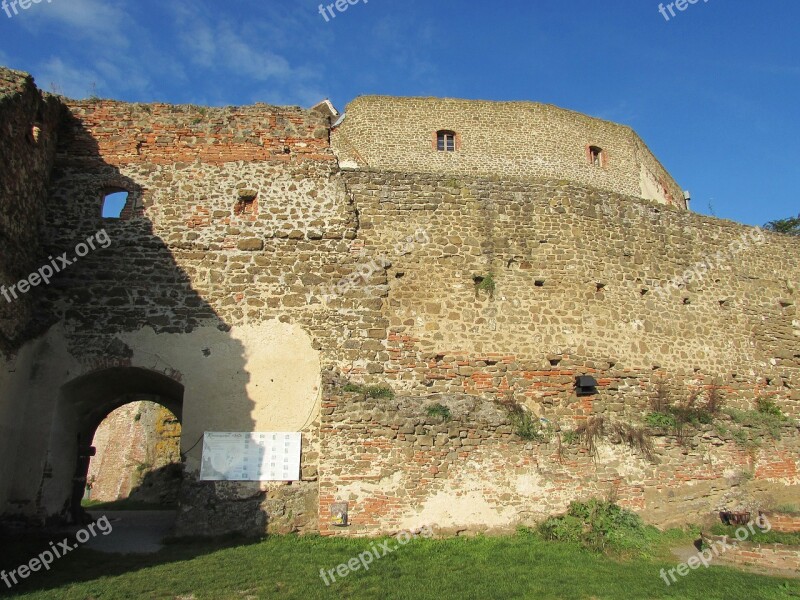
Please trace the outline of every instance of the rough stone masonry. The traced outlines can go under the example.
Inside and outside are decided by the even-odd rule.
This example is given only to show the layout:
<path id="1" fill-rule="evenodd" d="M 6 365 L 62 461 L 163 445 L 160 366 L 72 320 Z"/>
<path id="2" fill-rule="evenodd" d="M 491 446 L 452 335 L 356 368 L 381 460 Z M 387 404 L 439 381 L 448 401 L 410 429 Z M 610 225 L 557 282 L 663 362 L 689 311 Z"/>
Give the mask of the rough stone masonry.
<path id="1" fill-rule="evenodd" d="M 179 534 L 302 532 L 364 536 L 433 524 L 439 532 L 505 531 L 564 509 L 571 500 L 611 494 L 658 525 L 690 521 L 717 509 L 787 501 L 800 491 L 797 420 L 800 415 L 800 323 L 797 312 L 800 241 L 687 211 L 681 189 L 632 129 L 547 105 L 415 98 L 357 97 L 340 120 L 327 102 L 310 110 L 262 105 L 221 108 L 72 100 L 41 93 L 27 74 L 1 69 L 0 74 L 0 284 L 17 282 L 46 260 L 105 227 L 112 242 L 14 303 L 0 302 L 0 513 L 3 520 L 36 525 L 75 518 L 94 430 L 112 410 L 134 401 L 151 400 L 169 409 L 182 423 L 183 468 Z M 198 481 L 204 431 L 302 431 L 301 481 L 265 483 Z M 712 396 L 738 412 L 678 430 L 648 422 L 655 401 L 669 396 L 671 403 L 707 402 Z M 749 419 L 759 402 L 773 403 L 786 417 L 767 434 Z M 119 190 L 129 194 L 119 219 L 101 217 L 104 197 Z M 602 417 L 610 433 L 588 445 L 579 432 Z M 348 502 L 350 527 L 332 527 L 331 504 Z M 574 379 L 581 374 L 596 378 L 596 393 L 578 397 Z M 632 430 L 649 440 L 649 452 L 628 441 Z M 375 394 L 357 386 L 389 386 L 394 394 Z"/>

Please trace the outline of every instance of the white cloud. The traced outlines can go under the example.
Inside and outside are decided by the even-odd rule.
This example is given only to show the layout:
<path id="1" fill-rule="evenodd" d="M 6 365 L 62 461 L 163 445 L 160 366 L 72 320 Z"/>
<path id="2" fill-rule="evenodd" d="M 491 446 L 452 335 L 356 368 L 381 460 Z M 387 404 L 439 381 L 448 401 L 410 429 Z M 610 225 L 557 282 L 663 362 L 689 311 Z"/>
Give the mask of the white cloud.
<path id="1" fill-rule="evenodd" d="M 186 57 L 195 65 L 248 78 L 257 82 L 262 82 L 278 80 L 300 82 L 318 78 L 320 74 L 317 68 L 306 66 L 293 66 L 287 58 L 280 53 L 281 40 L 290 40 L 293 46 L 302 29 L 297 21 L 297 11 L 284 13 L 272 12 L 269 19 L 259 20 L 243 23 L 233 23 L 207 15 L 205 19 L 201 5 L 193 6 L 191 10 L 181 5 L 173 5 L 179 40 Z M 292 35 L 293 30 L 297 32 L 297 36 Z"/>
<path id="2" fill-rule="evenodd" d="M 43 65 L 34 75 L 38 87 L 43 90 L 60 93 L 70 98 L 82 99 L 100 91 L 104 86 L 104 81 L 97 72 L 90 69 L 82 69 L 68 65 L 60 57 L 53 57 Z"/>
<path id="3" fill-rule="evenodd" d="M 110 1 L 96 0 L 55 0 L 49 4 L 41 3 L 35 12 L 31 12 L 32 21 L 37 19 L 48 20 L 53 20 L 67 26 L 73 37 L 88 37 L 94 41 L 117 47 L 129 47 L 129 40 L 123 26 L 131 19 L 119 4 Z"/>

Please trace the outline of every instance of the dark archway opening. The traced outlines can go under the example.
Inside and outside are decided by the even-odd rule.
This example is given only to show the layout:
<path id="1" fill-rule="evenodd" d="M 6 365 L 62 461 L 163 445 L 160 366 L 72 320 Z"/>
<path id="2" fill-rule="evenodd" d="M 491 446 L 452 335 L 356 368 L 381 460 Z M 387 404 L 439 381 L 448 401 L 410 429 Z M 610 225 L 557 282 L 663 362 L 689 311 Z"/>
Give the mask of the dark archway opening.
<path id="1" fill-rule="evenodd" d="M 62 398 L 66 409 L 74 415 L 74 445 L 71 449 L 75 464 L 74 474 L 69 485 L 68 498 L 65 503 L 65 516 L 70 521 L 76 523 L 87 521 L 88 516 L 82 504 L 86 489 L 90 464 L 94 453 L 92 442 L 101 423 L 113 412 L 121 407 L 135 402 L 148 401 L 162 406 L 171 412 L 180 423 L 182 419 L 184 386 L 163 373 L 135 367 L 112 367 L 85 375 L 62 387 Z"/>

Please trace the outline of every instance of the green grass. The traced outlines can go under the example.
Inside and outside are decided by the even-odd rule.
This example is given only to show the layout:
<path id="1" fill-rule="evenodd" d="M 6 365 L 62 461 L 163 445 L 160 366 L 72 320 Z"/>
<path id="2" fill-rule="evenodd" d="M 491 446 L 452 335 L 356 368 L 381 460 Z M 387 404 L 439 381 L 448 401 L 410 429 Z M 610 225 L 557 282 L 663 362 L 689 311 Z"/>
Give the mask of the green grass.
<path id="1" fill-rule="evenodd" d="M 773 507 L 775 512 L 792 515 L 800 515 L 800 506 L 793 504 L 784 504 Z"/>
<path id="2" fill-rule="evenodd" d="M 767 531 L 762 531 L 758 528 L 754 527 L 755 534 L 750 535 L 748 530 L 748 537 L 745 541 L 750 542 L 768 544 L 776 543 L 796 546 L 800 546 L 800 532 L 788 533 L 778 532 L 773 530 Z M 735 533 L 738 528 L 737 526 L 729 526 L 719 523 L 711 527 L 711 533 L 715 535 L 727 535 L 730 537 L 735 537 Z"/>
<path id="3" fill-rule="evenodd" d="M 91 510 L 120 511 L 137 511 L 160 510 L 176 510 L 178 505 L 160 504 L 148 503 L 127 498 L 109 502 L 104 502 L 92 500 L 82 500 L 81 505 L 84 509 Z"/>
<path id="4" fill-rule="evenodd" d="M 73 600 L 174 599 L 179 597 L 217 600 L 250 598 L 321 599 L 512 599 L 565 600 L 569 599 L 628 600 L 667 598 L 686 600 L 780 600 L 800 597 L 800 581 L 772 578 L 716 566 L 693 571 L 668 588 L 659 576 L 660 568 L 674 568 L 679 561 L 673 558 L 620 560 L 590 551 L 574 543 L 545 541 L 536 533 L 523 532 L 511 537 L 434 540 L 417 539 L 372 563 L 370 571 L 357 570 L 326 588 L 319 575 L 320 568 L 331 569 L 370 549 L 374 539 L 329 539 L 317 537 L 273 537 L 258 543 L 230 542 L 223 544 L 171 544 L 156 555 L 123 557 L 78 550 L 57 561 L 51 572 L 37 572 L 15 591 L 18 597 L 33 600 Z M 48 546 L 45 542 L 16 544 L 0 546 L 0 561 L 6 570 L 27 561 Z"/>
<path id="5" fill-rule="evenodd" d="M 435 403 L 427 406 L 426 411 L 427 416 L 440 419 L 443 421 L 448 421 L 453 417 L 449 408 L 439 403 Z"/>
<path id="6" fill-rule="evenodd" d="M 393 399 L 395 394 L 391 387 L 385 385 L 383 386 L 367 386 L 351 383 L 347 383 L 342 390 L 346 392 L 363 394 L 365 398 L 382 399 Z"/>

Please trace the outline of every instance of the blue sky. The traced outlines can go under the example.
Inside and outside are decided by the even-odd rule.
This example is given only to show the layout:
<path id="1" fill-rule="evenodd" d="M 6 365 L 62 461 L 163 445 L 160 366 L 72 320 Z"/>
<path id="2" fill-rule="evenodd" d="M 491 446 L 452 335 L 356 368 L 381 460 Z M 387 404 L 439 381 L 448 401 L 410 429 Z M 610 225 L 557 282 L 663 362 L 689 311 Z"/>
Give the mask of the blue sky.
<path id="1" fill-rule="evenodd" d="M 318 0 L 200 0 L 184 1 L 44 0 L 10 17 L 0 10 L 0 64 L 33 73 L 41 89 L 79 98 L 95 95 L 129 101 L 157 101 L 214 105 L 265 103 L 310 105 L 327 96 L 340 108 L 360 94 L 423 95 L 546 102 L 633 126 L 683 187 L 692 191 L 693 210 L 754 225 L 800 213 L 796 180 L 800 161 L 800 1 L 747 2 L 740 0 L 702 0 L 666 21 L 652 0 L 537 2 L 525 1 L 489 2 L 441 0 L 361 0 L 328 22 L 318 13 Z"/>

